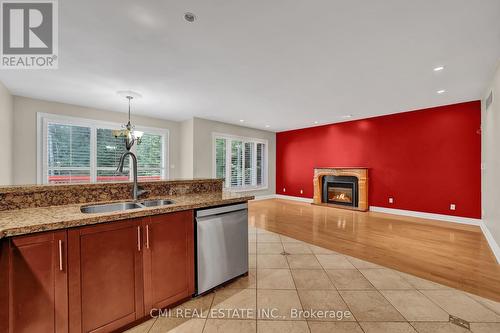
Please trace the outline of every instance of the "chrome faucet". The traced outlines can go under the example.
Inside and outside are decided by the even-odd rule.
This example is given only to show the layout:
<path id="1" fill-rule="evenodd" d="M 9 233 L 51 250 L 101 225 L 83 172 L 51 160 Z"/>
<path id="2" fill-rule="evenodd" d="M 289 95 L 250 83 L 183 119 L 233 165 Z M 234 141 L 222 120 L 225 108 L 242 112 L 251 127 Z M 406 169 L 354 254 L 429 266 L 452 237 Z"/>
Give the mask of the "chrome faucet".
<path id="1" fill-rule="evenodd" d="M 117 172 L 123 173 L 123 172 L 125 157 L 128 156 L 132 157 L 133 175 L 133 188 L 132 192 L 133 200 L 138 200 L 139 196 L 148 192 L 150 192 L 149 191 L 141 189 L 138 185 L 137 164 L 137 160 L 136 156 L 132 152 L 128 151 L 121 156 L 117 170 Z"/>

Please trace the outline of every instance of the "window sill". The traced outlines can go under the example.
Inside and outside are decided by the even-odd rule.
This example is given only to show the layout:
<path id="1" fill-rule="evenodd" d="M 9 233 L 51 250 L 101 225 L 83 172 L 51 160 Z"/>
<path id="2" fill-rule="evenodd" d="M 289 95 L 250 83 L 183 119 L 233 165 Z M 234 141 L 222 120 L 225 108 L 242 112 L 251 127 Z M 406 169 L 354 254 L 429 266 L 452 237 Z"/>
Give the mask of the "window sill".
<path id="1" fill-rule="evenodd" d="M 224 190 L 231 192 L 241 192 L 258 191 L 267 190 L 268 188 L 268 186 L 262 186 L 258 187 L 247 187 L 241 188 L 229 187 L 225 187 Z"/>

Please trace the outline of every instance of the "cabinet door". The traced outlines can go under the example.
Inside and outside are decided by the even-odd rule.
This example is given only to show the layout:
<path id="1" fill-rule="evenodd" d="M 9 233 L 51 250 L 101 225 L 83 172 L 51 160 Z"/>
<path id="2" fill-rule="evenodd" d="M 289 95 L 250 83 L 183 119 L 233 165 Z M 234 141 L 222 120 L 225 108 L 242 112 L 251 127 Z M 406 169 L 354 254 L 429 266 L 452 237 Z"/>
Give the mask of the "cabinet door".
<path id="1" fill-rule="evenodd" d="M 141 219 L 134 219 L 73 229 L 68 231 L 69 248 L 69 272 L 70 332 L 108 332 L 121 327 L 143 316 L 143 297 Z"/>
<path id="2" fill-rule="evenodd" d="M 10 260 L 8 281 L 9 287 L 9 332 L 68 332 L 68 312 L 66 246 L 66 231 L 56 231 L 12 238 L 10 244 Z"/>
<path id="3" fill-rule="evenodd" d="M 151 308 L 162 308 L 191 296 L 194 292 L 194 223 L 192 210 L 154 216 L 144 219 L 144 262 L 145 294 L 145 310 L 147 314 Z"/>

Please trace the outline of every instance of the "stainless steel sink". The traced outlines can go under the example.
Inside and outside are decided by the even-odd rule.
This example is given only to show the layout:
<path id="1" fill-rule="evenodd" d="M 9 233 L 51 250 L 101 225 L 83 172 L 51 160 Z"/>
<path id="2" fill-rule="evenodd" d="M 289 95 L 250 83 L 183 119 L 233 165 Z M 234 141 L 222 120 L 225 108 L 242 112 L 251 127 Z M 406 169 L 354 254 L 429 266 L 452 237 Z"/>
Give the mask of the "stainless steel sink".
<path id="1" fill-rule="evenodd" d="M 147 200 L 140 203 L 132 202 L 125 202 L 108 204 L 104 204 L 85 206 L 81 207 L 81 213 L 103 213 L 119 211 L 123 211 L 132 209 L 136 209 L 150 207 L 162 206 L 169 205 L 175 202 L 171 200 L 167 200 L 163 199 L 164 200 Z"/>
<path id="2" fill-rule="evenodd" d="M 128 210 L 133 209 L 143 208 L 145 207 L 137 203 L 131 202 L 120 202 L 122 203 L 104 204 L 87 206 L 81 207 L 81 212 L 84 213 L 102 213 L 120 211 Z"/>
<path id="3" fill-rule="evenodd" d="M 174 201 L 170 200 L 147 200 L 140 203 L 146 207 L 153 207 L 160 206 L 169 205 L 174 203 Z"/>

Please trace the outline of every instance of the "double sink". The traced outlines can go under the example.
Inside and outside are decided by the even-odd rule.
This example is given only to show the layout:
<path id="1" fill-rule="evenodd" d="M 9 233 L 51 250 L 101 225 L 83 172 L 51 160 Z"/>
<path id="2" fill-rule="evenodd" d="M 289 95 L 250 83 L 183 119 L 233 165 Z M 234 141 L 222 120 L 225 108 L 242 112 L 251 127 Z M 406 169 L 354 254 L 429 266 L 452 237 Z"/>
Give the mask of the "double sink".
<path id="1" fill-rule="evenodd" d="M 137 209 L 151 207 L 163 206 L 170 205 L 175 202 L 171 200 L 147 200 L 140 202 L 125 202 L 106 204 L 102 204 L 85 206 L 81 207 L 81 213 L 105 213 L 119 211 L 124 211 L 132 209 Z"/>

